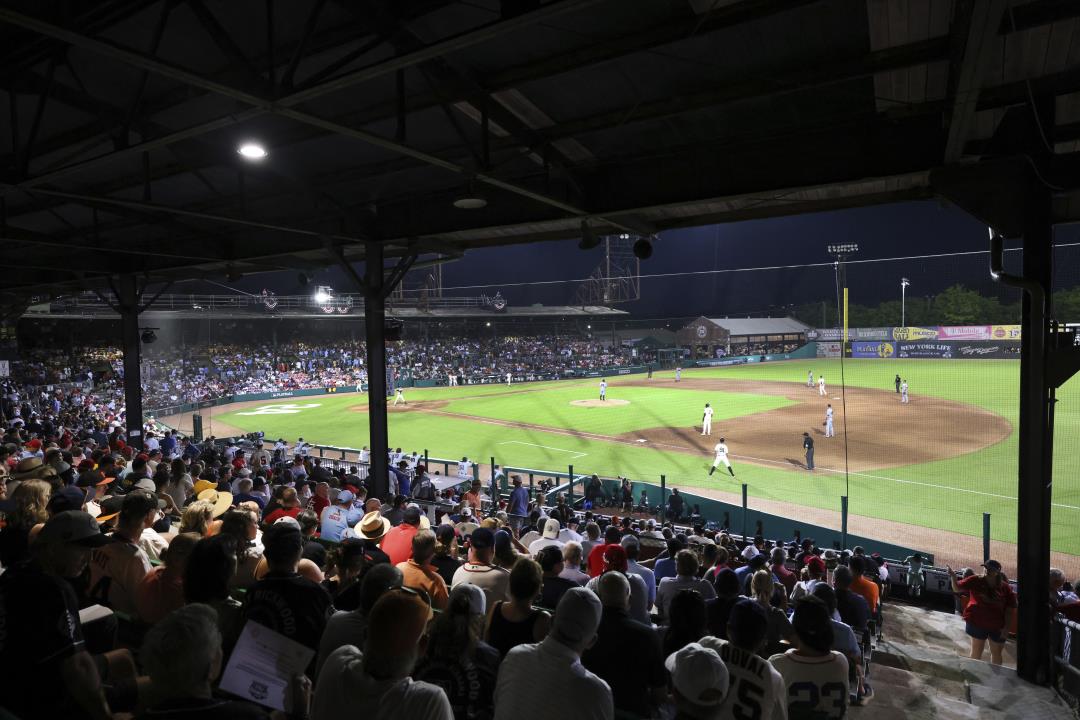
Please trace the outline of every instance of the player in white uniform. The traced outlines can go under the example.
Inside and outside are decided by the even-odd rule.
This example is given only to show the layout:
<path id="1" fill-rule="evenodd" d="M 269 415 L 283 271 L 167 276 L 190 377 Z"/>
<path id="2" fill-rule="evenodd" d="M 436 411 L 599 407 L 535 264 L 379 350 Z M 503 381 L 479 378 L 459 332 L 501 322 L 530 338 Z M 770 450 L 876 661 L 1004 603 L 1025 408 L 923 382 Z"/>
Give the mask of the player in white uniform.
<path id="1" fill-rule="evenodd" d="M 714 462 L 709 471 L 710 477 L 716 469 L 722 462 L 726 467 L 733 478 L 735 475 L 728 457 L 729 450 L 725 442 L 725 438 L 721 437 L 719 442 L 714 446 L 715 457 Z"/>
<path id="2" fill-rule="evenodd" d="M 607 386 L 606 379 L 602 379 L 599 386 L 600 390 L 600 395 L 599 399 L 602 401 L 606 401 L 606 392 Z"/>
<path id="3" fill-rule="evenodd" d="M 711 435 L 711 423 L 713 414 L 713 410 L 708 402 L 706 403 L 703 414 L 703 418 L 702 435 Z"/>
<path id="4" fill-rule="evenodd" d="M 396 406 L 400 403 L 403 404 L 407 404 L 406 400 L 405 400 L 402 388 L 398 387 L 395 392 L 395 398 L 392 406 Z"/>
<path id="5" fill-rule="evenodd" d="M 508 387 L 510 387 L 512 383 L 512 374 L 507 372 L 506 377 L 506 383 Z"/>
<path id="6" fill-rule="evenodd" d="M 812 370 L 809 369 L 807 379 L 807 387 L 812 389 L 814 387 L 814 383 L 813 374 Z"/>
<path id="7" fill-rule="evenodd" d="M 472 477 L 472 463 L 465 456 L 458 464 L 457 473 L 459 478 L 464 479 Z"/>
<path id="8" fill-rule="evenodd" d="M 827 396 L 826 389 L 825 380 L 822 374 L 819 378 L 818 384 L 819 392 L 819 396 Z"/>
<path id="9" fill-rule="evenodd" d="M 909 403 L 908 390 L 908 384 L 906 380 L 902 380 L 900 387 L 901 393 L 901 403 Z"/>
<path id="10" fill-rule="evenodd" d="M 824 426 L 825 424 L 825 438 L 834 437 L 835 434 L 834 429 L 833 409 L 830 403 L 827 407 L 826 412 Z"/>
<path id="11" fill-rule="evenodd" d="M 682 370 L 681 367 L 676 367 L 675 372 L 675 382 L 679 382 L 681 379 L 681 374 Z"/>

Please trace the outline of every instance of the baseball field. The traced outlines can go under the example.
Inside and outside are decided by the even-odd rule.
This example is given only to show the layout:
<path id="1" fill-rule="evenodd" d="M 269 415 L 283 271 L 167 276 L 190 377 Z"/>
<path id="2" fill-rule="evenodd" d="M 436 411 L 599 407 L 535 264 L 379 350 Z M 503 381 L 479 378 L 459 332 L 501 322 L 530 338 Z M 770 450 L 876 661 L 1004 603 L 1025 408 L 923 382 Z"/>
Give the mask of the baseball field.
<path id="1" fill-rule="evenodd" d="M 944 553 L 957 542 L 966 546 L 981 533 L 983 512 L 991 512 L 995 551 L 1006 559 L 1015 536 L 1017 445 L 1016 434 L 1019 370 L 1018 361 L 880 360 L 846 360 L 842 387 L 840 360 L 812 360 L 684 370 L 678 383 L 671 372 L 608 378 L 607 402 L 598 402 L 599 379 L 405 390 L 407 404 L 390 408 L 390 445 L 445 458 L 461 457 L 521 467 L 593 473 L 655 483 L 663 473 L 670 485 L 730 500 L 738 497 L 740 483 L 749 484 L 750 505 L 767 511 L 805 513 L 808 522 L 830 522 L 837 519 L 841 496 L 848 493 L 853 532 Z M 368 431 L 365 395 L 350 393 L 218 407 L 208 430 L 220 436 L 235 430 L 264 431 L 269 437 L 351 447 L 365 445 Z M 1058 394 L 1052 546 L 1058 563 L 1080 557 L 1080 411 L 1080 384 L 1074 381 Z M 722 470 L 708 477 L 713 445 L 725 436 L 737 477 L 733 480 Z M 801 433 L 810 432 L 816 443 L 815 473 L 805 469 Z M 701 415 L 706 401 L 715 409 L 711 438 L 701 436 Z M 827 397 L 805 385 L 808 371 L 826 377 Z M 893 385 L 897 373 L 909 382 L 910 402 L 902 405 Z M 825 438 L 823 424 L 827 403 L 835 411 L 836 437 Z"/>

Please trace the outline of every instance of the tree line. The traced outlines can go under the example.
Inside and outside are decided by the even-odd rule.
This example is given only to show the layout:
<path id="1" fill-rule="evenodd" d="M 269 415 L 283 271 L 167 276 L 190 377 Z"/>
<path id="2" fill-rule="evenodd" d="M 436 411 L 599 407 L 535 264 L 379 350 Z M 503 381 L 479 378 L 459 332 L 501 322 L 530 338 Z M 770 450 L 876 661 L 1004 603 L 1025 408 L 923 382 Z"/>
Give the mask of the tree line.
<path id="1" fill-rule="evenodd" d="M 1002 302 L 999 298 L 986 296 L 957 283 L 932 297 L 908 297 L 904 311 L 904 323 L 908 326 L 1019 324 L 1021 320 L 1021 304 L 1018 293 L 1015 302 Z M 889 300 L 873 306 L 849 303 L 849 327 L 888 327 L 901 325 L 902 311 L 900 300 Z M 814 327 L 838 327 L 836 300 L 832 298 L 812 303 L 796 306 L 793 312 L 794 318 Z M 1066 290 L 1059 290 L 1053 294 L 1054 315 L 1059 322 L 1080 322 L 1080 286 Z"/>

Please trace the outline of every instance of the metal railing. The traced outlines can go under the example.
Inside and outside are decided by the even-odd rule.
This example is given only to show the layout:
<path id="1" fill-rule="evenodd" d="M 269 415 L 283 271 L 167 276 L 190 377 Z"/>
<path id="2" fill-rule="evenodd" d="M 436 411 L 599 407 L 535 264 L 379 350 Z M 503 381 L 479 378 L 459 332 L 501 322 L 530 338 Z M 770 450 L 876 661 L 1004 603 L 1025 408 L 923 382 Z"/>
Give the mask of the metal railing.
<path id="1" fill-rule="evenodd" d="M 1059 613 L 1055 613 L 1052 618 L 1051 636 L 1052 656 L 1052 674 L 1054 687 L 1075 711 L 1080 705 L 1080 624 L 1066 618 Z"/>
<path id="2" fill-rule="evenodd" d="M 246 308 L 321 310 L 330 314 L 337 308 L 364 310 L 364 295 L 349 293 L 336 293 L 323 301 L 316 300 L 314 294 L 300 295 L 284 295 L 194 294 L 164 293 L 155 298 L 149 310 L 171 311 L 186 310 L 232 310 Z M 387 307 L 416 307 L 429 309 L 493 307 L 493 299 L 486 296 L 464 296 L 446 297 L 398 296 L 387 300 Z M 111 293 L 103 293 L 104 300 L 96 294 L 84 294 L 56 298 L 49 304 L 53 310 L 73 310 L 114 312 L 109 303 L 117 302 Z"/>

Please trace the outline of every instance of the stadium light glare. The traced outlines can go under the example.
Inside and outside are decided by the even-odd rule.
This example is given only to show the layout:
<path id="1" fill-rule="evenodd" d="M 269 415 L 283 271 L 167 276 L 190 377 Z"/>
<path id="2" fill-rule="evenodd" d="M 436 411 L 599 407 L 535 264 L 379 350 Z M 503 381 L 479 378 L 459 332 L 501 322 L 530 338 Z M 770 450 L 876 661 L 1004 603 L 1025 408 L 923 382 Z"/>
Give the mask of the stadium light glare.
<path id="1" fill-rule="evenodd" d="M 251 161 L 258 161 L 267 157 L 268 153 L 266 149 L 262 144 L 255 142 L 245 142 L 238 148 L 237 152 L 243 157 Z"/>
<path id="2" fill-rule="evenodd" d="M 839 243 L 837 244 L 829 244 L 827 247 L 827 252 L 832 255 L 843 255 L 858 252 L 859 248 L 858 243 Z"/>
<path id="3" fill-rule="evenodd" d="M 333 294 L 332 288 L 328 286 L 319 286 L 316 291 L 313 297 L 317 304 L 323 305 L 331 301 Z"/>

